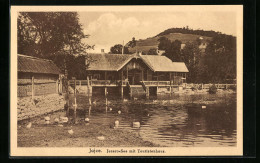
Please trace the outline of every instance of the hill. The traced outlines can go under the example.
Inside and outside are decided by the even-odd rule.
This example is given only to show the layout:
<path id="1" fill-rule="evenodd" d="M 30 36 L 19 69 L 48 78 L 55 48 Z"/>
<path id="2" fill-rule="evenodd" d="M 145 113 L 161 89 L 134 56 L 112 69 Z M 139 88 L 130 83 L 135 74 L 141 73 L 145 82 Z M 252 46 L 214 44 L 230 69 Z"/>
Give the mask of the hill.
<path id="1" fill-rule="evenodd" d="M 141 39 L 136 41 L 136 46 L 133 48 L 129 47 L 129 51 L 132 53 L 134 53 L 137 49 L 137 51 L 141 51 L 145 53 L 147 53 L 150 49 L 155 48 L 157 48 L 159 43 L 158 39 L 161 37 L 167 37 L 170 41 L 179 40 L 183 43 L 190 42 L 192 42 L 196 40 L 201 37 L 203 37 L 203 40 L 210 40 L 213 38 L 211 37 L 200 35 L 193 34 L 181 33 L 169 33 L 163 34 L 165 33 L 161 33 L 156 36 L 141 40 L 143 39 Z"/>

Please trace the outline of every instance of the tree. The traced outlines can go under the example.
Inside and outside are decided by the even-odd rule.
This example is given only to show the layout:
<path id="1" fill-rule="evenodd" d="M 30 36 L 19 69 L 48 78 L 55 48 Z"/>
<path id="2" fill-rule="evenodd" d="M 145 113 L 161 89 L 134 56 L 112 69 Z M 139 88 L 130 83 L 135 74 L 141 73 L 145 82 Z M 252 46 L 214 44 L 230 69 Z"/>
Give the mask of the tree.
<path id="1" fill-rule="evenodd" d="M 181 41 L 177 40 L 176 40 L 172 42 L 171 41 L 170 47 L 167 48 L 164 55 L 171 59 L 174 62 L 178 62 L 182 61 L 181 52 L 181 43 L 182 45 Z"/>
<path id="2" fill-rule="evenodd" d="M 114 45 L 114 46 L 110 48 L 110 53 L 113 54 L 122 54 L 123 45 L 119 44 L 118 44 Z M 129 54 L 130 53 L 127 47 L 124 46 L 124 54 Z"/>
<path id="3" fill-rule="evenodd" d="M 136 45 L 136 41 L 134 36 L 132 39 L 132 41 L 129 41 L 128 46 L 132 48 L 134 48 Z"/>
<path id="4" fill-rule="evenodd" d="M 153 48 L 149 49 L 149 50 L 147 54 L 148 55 L 159 55 L 157 53 L 157 49 L 156 48 Z"/>
<path id="5" fill-rule="evenodd" d="M 157 40 L 159 41 L 158 49 L 162 50 L 166 50 L 165 51 L 164 55 L 173 61 L 177 62 L 182 61 L 181 52 L 181 46 L 182 42 L 178 40 L 176 40 L 172 42 L 167 38 L 165 37 L 161 37 Z"/>
<path id="6" fill-rule="evenodd" d="M 214 37 L 207 47 L 205 52 L 207 57 L 205 57 L 204 63 L 207 68 L 206 67 L 208 78 L 211 80 L 208 82 L 215 82 L 213 83 L 220 82 L 225 82 L 229 79 L 235 79 L 236 77 L 236 38 L 232 36 L 224 35 L 219 35 L 215 37 Z"/>
<path id="7" fill-rule="evenodd" d="M 171 42 L 168 38 L 164 37 L 160 37 L 158 40 L 159 42 L 158 49 L 160 50 L 164 50 L 169 49 Z"/>
<path id="8" fill-rule="evenodd" d="M 84 39 L 89 37 L 83 33 L 82 25 L 79 22 L 78 14 L 75 12 L 20 12 L 18 16 L 18 53 L 28 55 L 44 58 L 51 59 L 63 70 L 66 76 L 66 71 L 69 67 L 70 62 L 73 63 L 72 57 L 67 57 L 75 55 L 80 56 L 86 53 L 85 49 L 94 48 L 92 46 L 82 43 L 83 38 Z M 73 74 L 77 72 L 82 72 L 77 70 L 73 71 L 69 70 L 70 76 L 74 76 Z M 74 64 L 75 68 L 77 68 L 78 64 Z M 78 67 L 79 70 L 83 67 Z M 79 57 L 79 58 L 83 59 L 83 57 Z"/>
<path id="9" fill-rule="evenodd" d="M 194 42 L 187 42 L 185 46 L 182 50 L 183 61 L 184 61 L 189 71 L 189 73 L 187 79 L 188 82 L 200 82 L 200 80 L 202 76 L 200 75 L 202 71 L 202 66 L 200 60 L 201 62 L 201 54 L 198 46 L 199 46 L 196 41 Z"/>

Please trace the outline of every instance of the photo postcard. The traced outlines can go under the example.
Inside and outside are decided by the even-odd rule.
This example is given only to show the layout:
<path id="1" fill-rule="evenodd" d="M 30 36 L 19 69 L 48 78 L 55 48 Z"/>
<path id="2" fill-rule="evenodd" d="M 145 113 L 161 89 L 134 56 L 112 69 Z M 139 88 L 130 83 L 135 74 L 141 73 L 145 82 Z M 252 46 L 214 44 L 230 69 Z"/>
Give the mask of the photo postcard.
<path id="1" fill-rule="evenodd" d="M 177 5 L 151 6 L 11 6 L 11 69 L 10 80 L 11 84 L 10 97 L 10 156 L 16 156 L 195 156 L 243 156 L 243 150 L 243 13 L 243 5 Z"/>

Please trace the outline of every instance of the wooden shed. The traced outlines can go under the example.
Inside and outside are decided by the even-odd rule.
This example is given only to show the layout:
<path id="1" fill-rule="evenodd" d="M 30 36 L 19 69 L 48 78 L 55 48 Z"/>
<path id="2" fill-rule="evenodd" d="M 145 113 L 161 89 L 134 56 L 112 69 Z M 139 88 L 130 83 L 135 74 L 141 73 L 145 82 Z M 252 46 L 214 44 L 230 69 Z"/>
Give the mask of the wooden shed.
<path id="1" fill-rule="evenodd" d="M 33 96 L 52 94 L 58 94 L 61 90 L 60 74 L 60 69 L 50 60 L 43 59 L 30 56 L 29 56 L 18 54 L 18 65 L 17 69 L 18 73 L 18 87 L 17 89 L 18 93 L 18 97 Z"/>

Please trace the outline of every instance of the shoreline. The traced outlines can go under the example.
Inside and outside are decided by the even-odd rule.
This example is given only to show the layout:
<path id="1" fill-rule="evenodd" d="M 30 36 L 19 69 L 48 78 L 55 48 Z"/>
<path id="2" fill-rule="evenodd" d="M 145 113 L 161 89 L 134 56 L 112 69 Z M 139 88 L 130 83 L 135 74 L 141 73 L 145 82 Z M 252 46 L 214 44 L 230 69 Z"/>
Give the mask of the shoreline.
<path id="1" fill-rule="evenodd" d="M 18 147 L 162 147 L 158 144 L 155 144 L 149 140 L 145 141 L 137 132 L 132 130 L 130 131 L 123 128 L 111 128 L 111 124 L 95 123 L 90 122 L 86 123 L 82 118 L 74 124 L 73 121 L 73 117 L 69 117 L 69 121 L 61 126 L 61 124 L 57 124 L 53 121 L 55 117 L 67 115 L 64 110 L 51 113 L 20 121 L 18 121 L 18 125 L 17 140 Z M 193 109 L 200 109 L 202 104 L 210 105 L 213 104 L 220 104 L 224 101 L 222 98 L 214 97 L 215 98 L 191 99 L 182 99 L 165 100 L 159 99 L 155 100 L 151 100 L 147 103 L 142 100 L 130 100 L 124 103 L 126 105 L 136 103 L 136 104 L 141 103 L 151 105 L 157 105 L 176 106 L 183 105 L 190 106 L 188 105 L 197 106 Z M 48 125 L 44 124 L 44 117 L 48 115 L 51 119 Z M 30 122 L 32 122 L 32 128 L 26 128 L 26 125 Z M 113 106 L 117 105 L 116 101 L 112 101 L 110 105 Z M 99 106 L 103 106 L 103 102 L 101 103 L 97 103 L 97 107 Z M 72 129 L 74 134 L 69 134 L 68 131 Z M 99 140 L 98 137 L 104 137 L 104 140 Z"/>
<path id="2" fill-rule="evenodd" d="M 60 127 L 56 125 L 51 124 L 47 126 L 43 124 L 42 125 L 34 124 L 29 129 L 24 126 L 18 128 L 18 147 L 159 147 L 160 145 L 155 144 L 151 142 L 145 141 L 141 138 L 136 133 L 128 131 L 121 129 L 112 129 L 107 125 L 101 125 L 82 122 L 81 124 L 68 124 L 63 126 L 65 127 Z M 72 129 L 74 133 L 71 136 L 67 131 Z M 104 140 L 98 140 L 100 136 L 104 137 Z"/>

